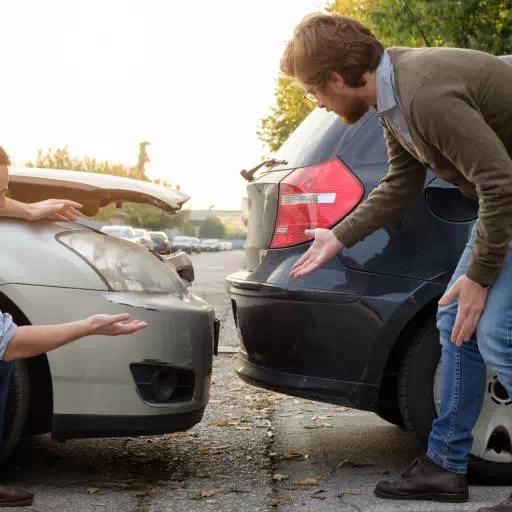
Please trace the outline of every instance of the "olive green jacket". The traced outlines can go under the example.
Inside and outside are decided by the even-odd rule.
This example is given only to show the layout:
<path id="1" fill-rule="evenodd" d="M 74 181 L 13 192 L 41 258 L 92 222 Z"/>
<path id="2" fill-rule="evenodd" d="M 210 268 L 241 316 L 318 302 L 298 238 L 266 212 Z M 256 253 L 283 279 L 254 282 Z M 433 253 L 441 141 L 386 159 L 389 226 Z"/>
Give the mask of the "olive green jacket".
<path id="1" fill-rule="evenodd" d="M 401 105 L 419 161 L 412 156 L 399 133 L 384 119 L 383 126 L 388 147 L 389 167 L 388 173 L 369 197 L 333 230 L 345 247 L 350 247 L 386 224 L 399 214 L 400 210 L 423 192 L 427 165 L 441 178 L 458 186 L 463 194 L 479 201 L 478 231 L 471 261 L 466 274 L 471 279 L 484 285 L 492 283 L 504 263 L 512 233 L 512 66 L 494 56 L 479 51 L 447 48 L 389 48 L 389 52 L 394 69 L 395 83 Z"/>

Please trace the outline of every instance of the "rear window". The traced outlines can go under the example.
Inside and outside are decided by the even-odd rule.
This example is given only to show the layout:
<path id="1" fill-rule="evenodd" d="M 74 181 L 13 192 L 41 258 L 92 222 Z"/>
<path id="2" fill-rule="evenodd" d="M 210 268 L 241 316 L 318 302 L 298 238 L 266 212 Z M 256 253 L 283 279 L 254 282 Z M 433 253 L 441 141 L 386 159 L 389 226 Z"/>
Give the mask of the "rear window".
<path id="1" fill-rule="evenodd" d="M 294 168 L 308 166 L 334 158 L 337 152 L 342 152 L 343 148 L 350 140 L 369 120 L 375 116 L 373 109 L 354 125 L 345 125 L 335 113 L 328 112 L 324 109 L 317 108 L 304 120 L 290 136 L 274 156 L 275 159 L 287 161 L 286 168 Z"/>

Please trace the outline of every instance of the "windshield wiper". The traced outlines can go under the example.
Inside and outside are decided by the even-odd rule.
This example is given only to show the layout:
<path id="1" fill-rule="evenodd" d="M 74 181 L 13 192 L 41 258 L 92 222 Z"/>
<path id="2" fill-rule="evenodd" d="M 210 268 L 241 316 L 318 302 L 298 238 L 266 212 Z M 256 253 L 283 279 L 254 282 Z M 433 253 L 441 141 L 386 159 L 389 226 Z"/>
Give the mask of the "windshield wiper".
<path id="1" fill-rule="evenodd" d="M 261 167 L 266 166 L 271 168 L 277 165 L 287 165 L 288 161 L 284 160 L 269 159 L 259 164 L 253 168 L 248 171 L 244 169 L 240 172 L 241 176 L 245 179 L 250 182 L 254 179 L 254 175 Z"/>

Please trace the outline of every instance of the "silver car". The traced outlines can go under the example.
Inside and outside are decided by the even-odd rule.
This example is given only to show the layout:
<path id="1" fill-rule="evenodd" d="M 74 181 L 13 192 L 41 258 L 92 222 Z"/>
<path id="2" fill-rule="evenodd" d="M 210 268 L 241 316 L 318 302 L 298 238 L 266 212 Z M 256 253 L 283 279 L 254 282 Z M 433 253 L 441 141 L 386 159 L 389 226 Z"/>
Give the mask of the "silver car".
<path id="1" fill-rule="evenodd" d="M 0 236 L 2 243 L 0 274 L 0 311 L 11 313 L 18 325 L 70 322 L 97 313 L 129 312 L 135 318 L 148 322 L 148 327 L 136 334 L 109 339 L 100 336 L 66 346 L 40 356 L 14 362 L 14 370 L 5 419 L 4 440 L 0 457 L 5 459 L 23 435 L 51 432 L 53 438 L 60 440 L 82 437 L 109 437 L 159 434 L 188 429 L 201 420 L 209 398 L 213 354 L 217 348 L 219 326 L 211 307 L 189 291 L 175 270 L 157 255 L 138 245 L 109 236 L 79 223 L 60 221 L 32 223 L 2 218 L 0 222 Z M 10 168 L 9 190 L 14 199 L 29 202 L 51 197 L 63 197 L 83 203 L 86 214 L 94 215 L 102 205 L 126 201 L 152 204 L 168 212 L 176 212 L 189 196 L 157 185 L 113 176 L 73 171 Z"/>

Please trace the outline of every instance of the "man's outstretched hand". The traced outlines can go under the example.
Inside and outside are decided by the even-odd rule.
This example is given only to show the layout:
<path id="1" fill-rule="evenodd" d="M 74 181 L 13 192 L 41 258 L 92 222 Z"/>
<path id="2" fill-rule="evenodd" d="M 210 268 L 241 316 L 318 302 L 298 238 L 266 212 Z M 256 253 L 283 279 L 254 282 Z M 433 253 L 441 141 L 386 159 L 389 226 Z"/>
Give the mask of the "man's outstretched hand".
<path id="1" fill-rule="evenodd" d="M 105 335 L 112 336 L 132 334 L 146 327 L 148 325 L 145 321 L 134 320 L 130 321 L 130 316 L 128 313 L 116 314 L 118 315 L 99 314 L 91 316 L 86 320 L 88 327 L 88 335 Z"/>
<path id="2" fill-rule="evenodd" d="M 291 278 L 299 278 L 312 272 L 317 269 L 331 259 L 343 248 L 343 244 L 339 241 L 331 230 L 320 228 L 304 231 L 307 236 L 314 236 L 314 241 L 312 245 L 308 250 L 293 266 L 290 272 Z"/>
<path id="3" fill-rule="evenodd" d="M 73 201 L 61 199 L 47 199 L 49 200 L 26 204 L 27 214 L 27 220 L 31 220 L 33 221 L 45 219 L 58 220 L 65 220 L 76 221 L 81 214 L 79 210 L 83 207 L 81 204 Z"/>

